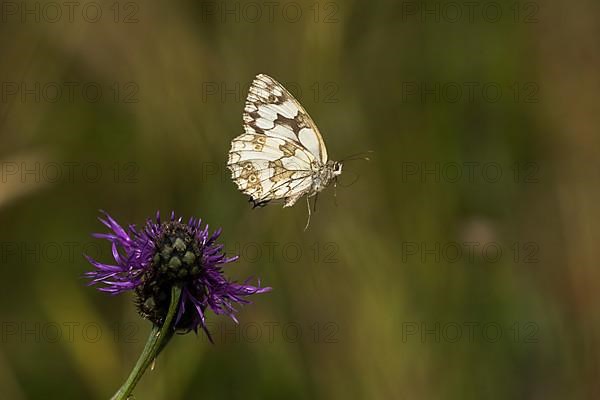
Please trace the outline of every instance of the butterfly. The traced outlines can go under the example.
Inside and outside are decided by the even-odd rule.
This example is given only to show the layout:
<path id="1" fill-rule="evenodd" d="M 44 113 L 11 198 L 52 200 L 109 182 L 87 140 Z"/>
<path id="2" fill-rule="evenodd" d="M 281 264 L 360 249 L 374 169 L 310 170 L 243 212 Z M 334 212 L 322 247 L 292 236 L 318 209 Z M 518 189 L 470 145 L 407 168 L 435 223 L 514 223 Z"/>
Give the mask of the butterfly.
<path id="1" fill-rule="evenodd" d="M 249 89 L 243 114 L 243 124 L 245 133 L 233 139 L 229 153 L 228 165 L 238 189 L 249 196 L 254 207 L 263 206 L 274 200 L 283 200 L 283 207 L 292 207 L 302 196 L 307 195 L 308 219 L 305 230 L 309 227 L 311 211 L 309 199 L 317 195 L 332 182 L 337 183 L 337 178 L 342 172 L 342 162 L 329 160 L 325 143 L 315 123 L 302 106 L 278 81 L 264 74 L 259 74 L 254 79 Z"/>

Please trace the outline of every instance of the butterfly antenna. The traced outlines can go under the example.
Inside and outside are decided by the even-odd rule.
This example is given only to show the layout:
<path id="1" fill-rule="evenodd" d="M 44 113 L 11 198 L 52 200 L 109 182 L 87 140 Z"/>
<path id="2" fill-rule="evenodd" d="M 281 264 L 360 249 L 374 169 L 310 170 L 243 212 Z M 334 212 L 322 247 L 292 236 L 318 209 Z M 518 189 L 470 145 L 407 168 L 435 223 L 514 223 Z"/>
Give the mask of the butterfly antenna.
<path id="1" fill-rule="evenodd" d="M 311 209 L 310 205 L 309 196 L 307 196 L 307 201 L 308 217 L 306 225 L 304 229 L 305 232 L 308 229 L 310 221 L 311 215 Z"/>
<path id="2" fill-rule="evenodd" d="M 316 212 L 316 209 L 318 197 L 319 194 L 318 193 L 315 195 L 315 199 L 313 205 L 313 212 Z"/>
<path id="3" fill-rule="evenodd" d="M 370 150 L 368 150 L 370 151 L 353 154 L 345 157 L 339 162 L 342 162 L 358 160 L 370 161 L 369 153 L 370 154 L 374 153 L 374 151 Z"/>

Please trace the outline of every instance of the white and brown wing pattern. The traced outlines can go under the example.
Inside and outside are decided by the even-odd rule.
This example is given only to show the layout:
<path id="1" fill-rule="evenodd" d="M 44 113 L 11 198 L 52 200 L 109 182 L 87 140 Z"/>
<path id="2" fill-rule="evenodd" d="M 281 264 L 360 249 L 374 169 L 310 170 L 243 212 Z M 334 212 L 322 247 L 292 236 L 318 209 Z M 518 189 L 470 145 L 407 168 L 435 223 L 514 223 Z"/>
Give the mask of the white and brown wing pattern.
<path id="1" fill-rule="evenodd" d="M 315 123 L 302 106 L 282 85 L 267 75 L 259 74 L 254 80 L 249 90 L 243 116 L 244 126 L 246 133 L 263 133 L 268 136 L 280 137 L 294 141 L 299 145 L 309 151 L 316 159 L 320 160 L 322 164 L 326 164 L 328 159 L 327 152 L 323 139 Z"/>
<path id="2" fill-rule="evenodd" d="M 232 142 L 229 154 L 228 166 L 232 173 L 232 178 L 242 192 L 250 196 L 255 206 L 264 204 L 271 200 L 284 199 L 284 206 L 291 206 L 303 195 L 312 189 L 314 172 L 327 162 L 327 152 L 321 136 L 315 124 L 297 100 L 280 84 L 268 76 L 260 74 L 255 79 L 250 87 L 245 106 L 243 117 L 245 133 L 235 138 Z"/>
<path id="3" fill-rule="evenodd" d="M 300 196 L 310 189 L 312 182 L 312 172 L 311 167 L 312 155 L 289 140 L 257 134 L 244 134 L 234 139 L 230 150 L 228 166 L 232 173 L 232 178 L 240 190 L 251 197 L 255 205 L 262 205 L 271 200 L 292 198 L 296 195 Z"/>

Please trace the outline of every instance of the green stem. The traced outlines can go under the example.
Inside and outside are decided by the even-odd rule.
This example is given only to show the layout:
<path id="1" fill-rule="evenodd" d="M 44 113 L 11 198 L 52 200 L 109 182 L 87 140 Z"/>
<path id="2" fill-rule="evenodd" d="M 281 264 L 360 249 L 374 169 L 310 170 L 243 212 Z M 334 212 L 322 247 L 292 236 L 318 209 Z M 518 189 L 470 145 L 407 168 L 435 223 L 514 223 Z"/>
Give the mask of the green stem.
<path id="1" fill-rule="evenodd" d="M 160 352 L 166 345 L 173 335 L 174 331 L 172 324 L 177 308 L 181 294 L 181 288 L 177 286 L 173 286 L 171 292 L 171 298 L 169 308 L 164 322 L 162 326 L 153 325 L 152 331 L 149 336 L 143 351 L 127 379 L 123 385 L 110 400 L 124 400 L 128 399 L 136 385 L 146 370 L 156 358 Z"/>

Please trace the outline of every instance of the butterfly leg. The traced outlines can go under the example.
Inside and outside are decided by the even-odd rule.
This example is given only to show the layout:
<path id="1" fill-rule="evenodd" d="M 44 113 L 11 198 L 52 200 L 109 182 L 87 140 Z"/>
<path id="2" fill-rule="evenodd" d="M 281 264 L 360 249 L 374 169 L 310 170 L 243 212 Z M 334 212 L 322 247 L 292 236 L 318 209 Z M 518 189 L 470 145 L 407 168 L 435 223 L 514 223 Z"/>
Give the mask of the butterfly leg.
<path id="1" fill-rule="evenodd" d="M 270 200 L 267 200 L 257 201 L 250 197 L 249 202 L 252 203 L 253 209 L 258 207 L 261 208 L 265 206 L 269 203 Z"/>
<path id="2" fill-rule="evenodd" d="M 304 229 L 305 232 L 308 229 L 310 221 L 311 215 L 310 198 L 311 197 L 307 196 L 307 201 L 308 217 L 306 225 Z"/>
<path id="3" fill-rule="evenodd" d="M 334 203 L 336 207 L 338 206 L 337 199 L 337 176 L 334 181 Z"/>

